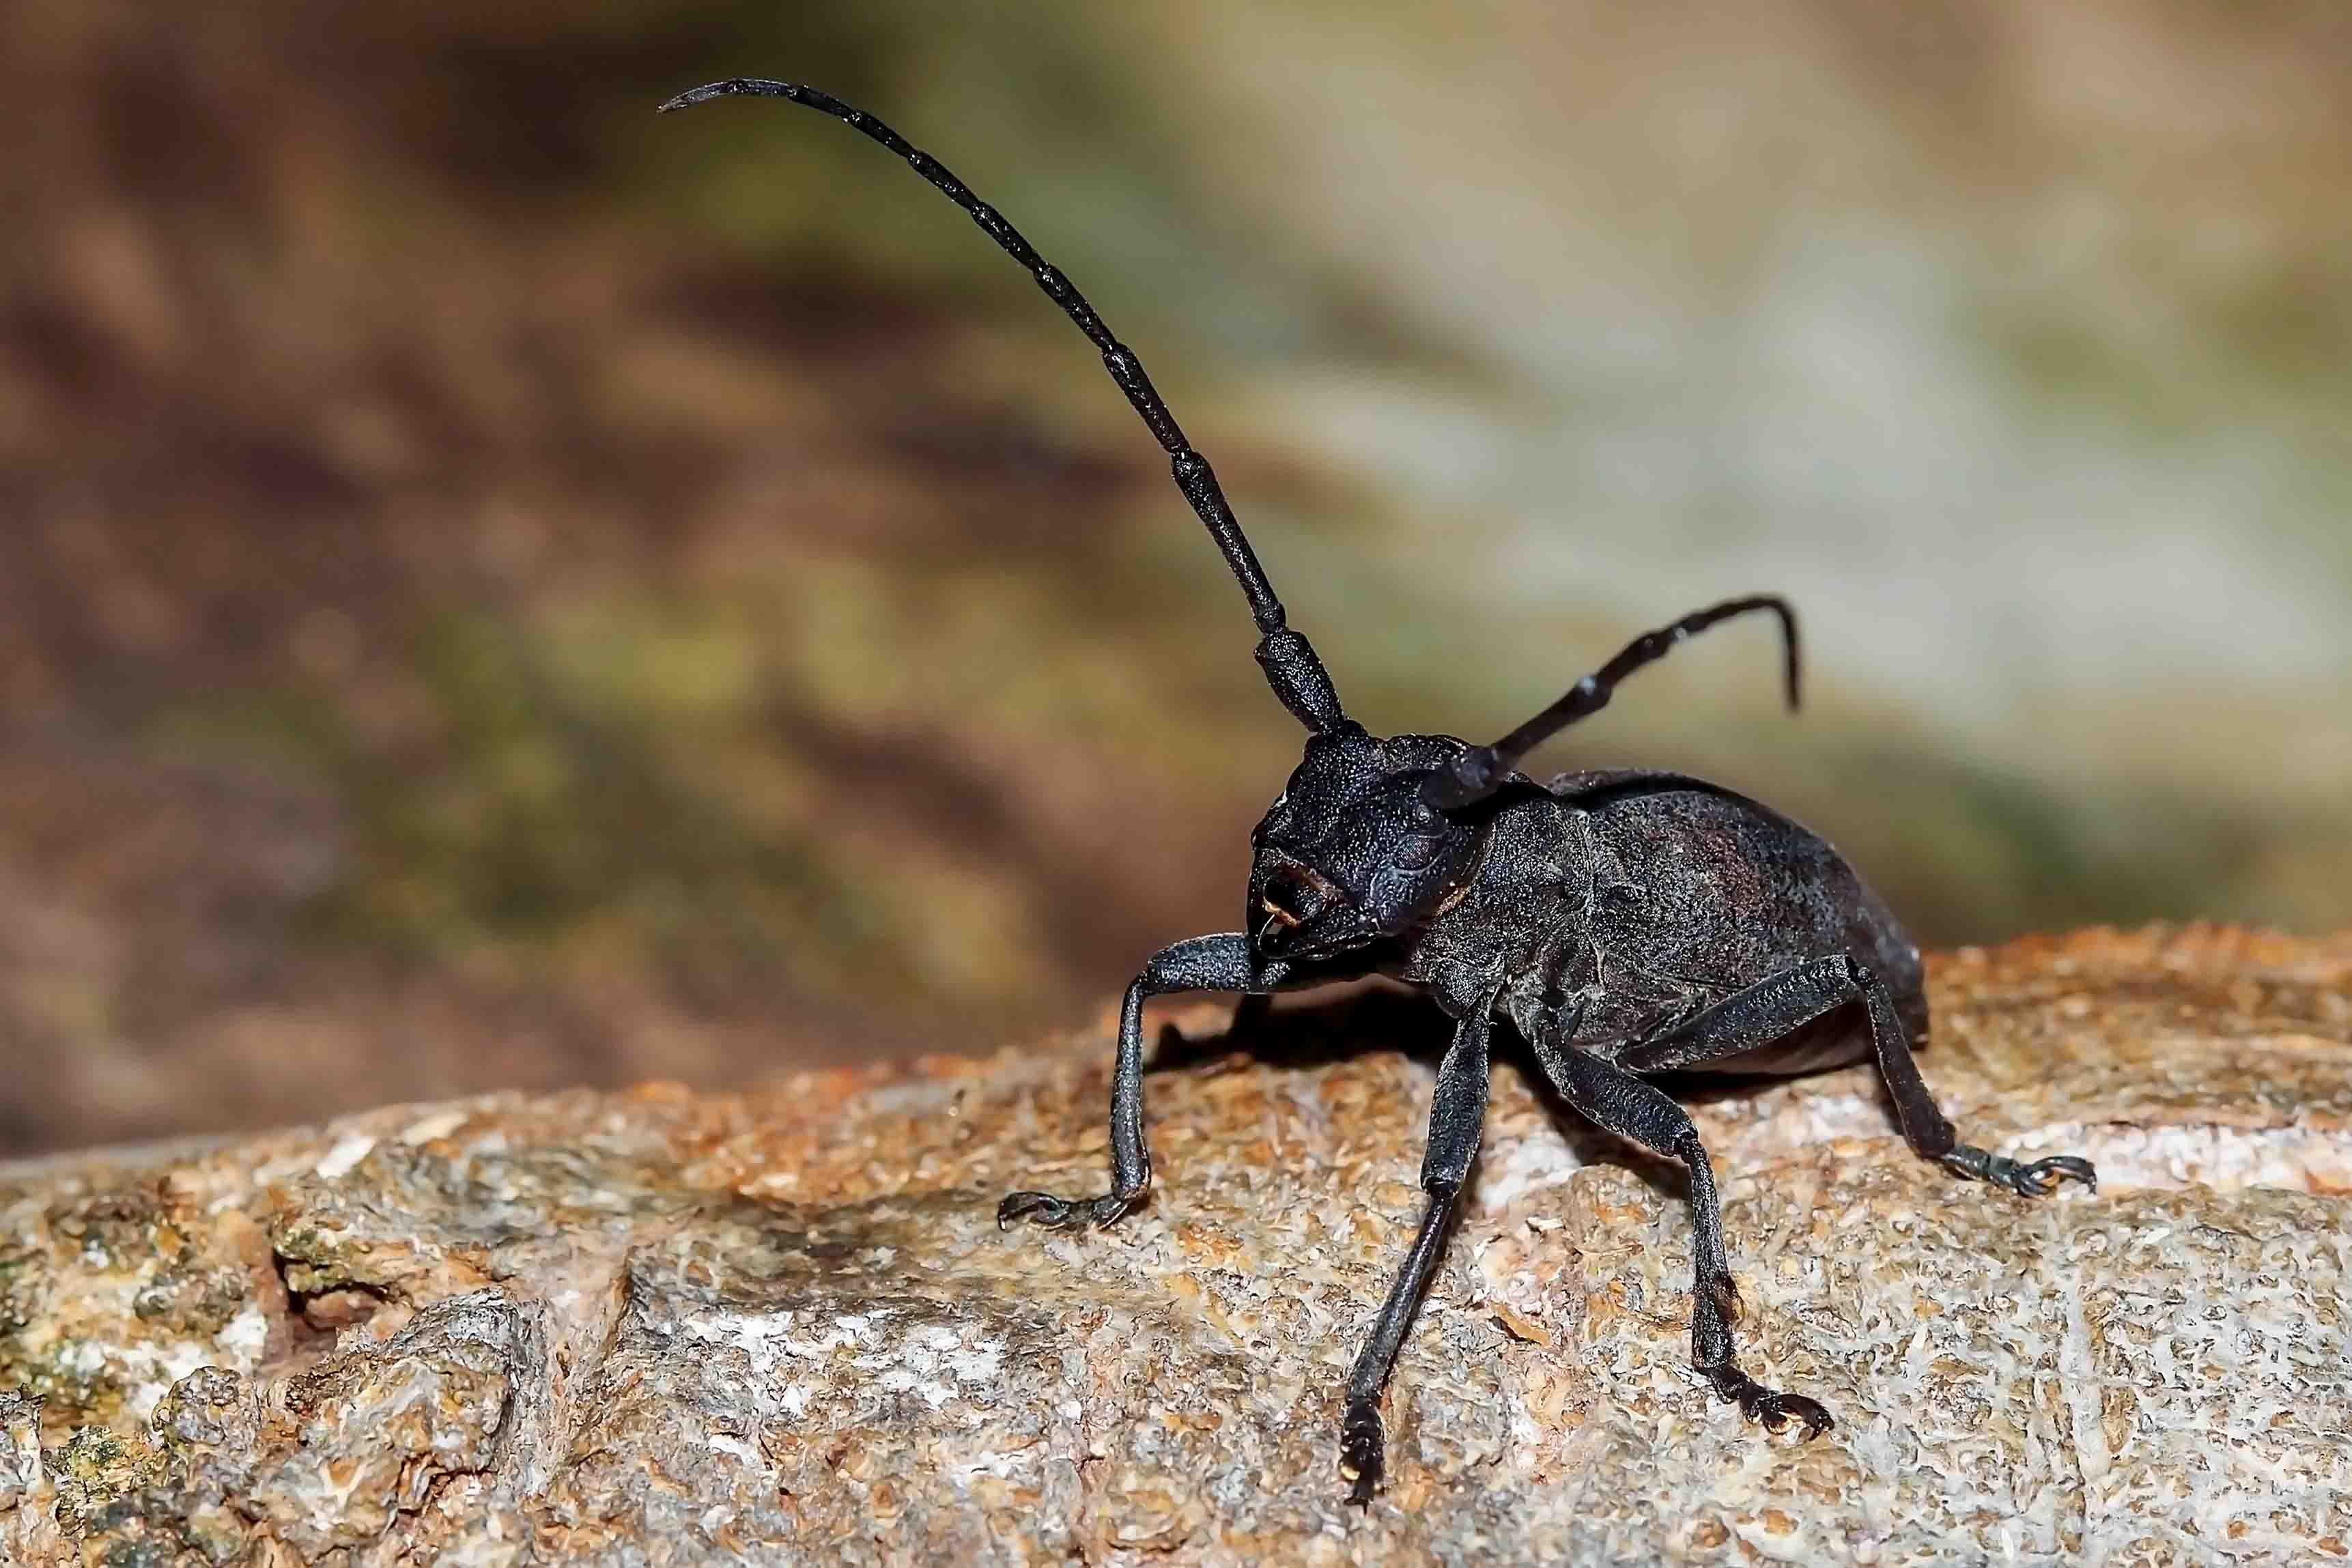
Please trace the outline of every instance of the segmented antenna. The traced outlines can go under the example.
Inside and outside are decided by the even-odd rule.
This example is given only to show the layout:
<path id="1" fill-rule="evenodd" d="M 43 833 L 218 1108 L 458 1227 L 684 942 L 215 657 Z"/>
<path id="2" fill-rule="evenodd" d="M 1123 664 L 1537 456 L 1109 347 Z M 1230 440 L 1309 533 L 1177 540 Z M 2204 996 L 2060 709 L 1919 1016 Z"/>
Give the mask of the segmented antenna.
<path id="1" fill-rule="evenodd" d="M 1726 601 L 1685 616 L 1664 627 L 1642 633 L 1596 672 L 1582 678 L 1555 702 L 1493 745 L 1471 748 L 1445 771 L 1432 775 L 1422 789 L 1424 800 L 1438 810 L 1457 810 L 1493 795 L 1526 754 L 1557 733 L 1607 706 L 1621 680 L 1663 657 L 1677 643 L 1724 621 L 1753 612 L 1769 611 L 1777 617 L 1781 631 L 1785 697 L 1791 711 L 1799 707 L 1801 667 L 1798 626 L 1793 609 L 1780 596 L 1765 594 Z"/>
<path id="2" fill-rule="evenodd" d="M 1174 480 L 1213 538 L 1243 591 L 1261 635 L 1257 656 L 1276 695 L 1303 725 L 1319 734 L 1338 729 L 1347 723 L 1328 674 L 1305 636 L 1286 627 L 1284 607 L 1269 584 L 1206 459 L 1190 444 L 1135 354 L 1112 334 L 1086 298 L 1060 270 L 1043 259 L 1018 229 L 934 158 L 910 144 L 880 120 L 811 87 L 772 79 L 737 78 L 701 86 L 674 97 L 659 107 L 664 113 L 721 97 L 749 95 L 780 98 L 832 116 L 891 151 L 967 214 L 998 246 L 1021 265 L 1099 350 L 1108 373 L 1169 455 Z"/>

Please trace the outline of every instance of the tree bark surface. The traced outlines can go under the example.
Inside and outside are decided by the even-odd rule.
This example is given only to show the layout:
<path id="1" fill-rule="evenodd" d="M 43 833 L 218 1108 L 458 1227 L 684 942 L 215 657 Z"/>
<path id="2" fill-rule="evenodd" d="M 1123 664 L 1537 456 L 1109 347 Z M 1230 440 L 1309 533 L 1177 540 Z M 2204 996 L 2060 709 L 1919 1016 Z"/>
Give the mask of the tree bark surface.
<path id="1" fill-rule="evenodd" d="M 1935 1038 L 1921 1065 L 1964 1134 L 2009 1155 L 2085 1154 L 2102 1181 L 2036 1202 L 1957 1179 L 1906 1152 L 1868 1067 L 1699 1098 L 1694 1111 L 1721 1180 L 1748 1369 L 1830 1406 L 1838 1426 L 1811 1445 L 1769 1439 L 1687 1372 L 1691 1230 L 1676 1172 L 1574 1124 L 1529 1091 L 1520 1059 L 1502 1049 L 1475 1184 L 1388 1394 L 1390 1477 L 1368 1511 L 1346 1506 L 1335 1441 L 1344 1375 L 1418 1218 L 1420 1145 L 1442 1028 L 1423 1004 L 1377 990 L 1277 1014 L 1248 1041 L 1223 1037 L 1223 1007 L 1189 1009 L 1148 1083 L 1157 1185 L 1149 1203 L 1108 1232 L 998 1231 L 994 1198 L 1015 1186 L 1092 1192 L 1102 1183 L 1109 1051 L 1102 1030 L 1015 1051 L 807 1075 L 740 1096 L 661 1087 L 389 1108 L 317 1128 L 185 1146 L 94 1152 L 0 1170 L 0 1562 L 42 1563 L 2204 1563 L 2343 1560 L 2352 1523 L 2352 934 L 2315 941 L 2194 926 L 2030 940 L 1934 961 Z"/>

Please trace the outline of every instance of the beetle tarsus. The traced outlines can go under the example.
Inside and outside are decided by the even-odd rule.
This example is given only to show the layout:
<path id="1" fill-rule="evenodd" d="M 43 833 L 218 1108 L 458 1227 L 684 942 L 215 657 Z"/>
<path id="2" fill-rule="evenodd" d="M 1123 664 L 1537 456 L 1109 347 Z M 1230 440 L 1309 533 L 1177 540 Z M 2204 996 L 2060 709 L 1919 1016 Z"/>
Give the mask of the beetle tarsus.
<path id="1" fill-rule="evenodd" d="M 1708 1378 L 1719 1398 L 1738 1404 L 1747 1418 L 1756 1421 L 1776 1435 L 1785 1430 L 1790 1420 L 1801 1421 L 1804 1427 L 1802 1440 L 1811 1441 L 1834 1427 L 1833 1418 L 1823 1406 L 1807 1396 L 1776 1391 L 1756 1382 L 1735 1364 L 1727 1363 L 1717 1366 L 1697 1368 Z"/>
<path id="2" fill-rule="evenodd" d="M 1971 1145 L 1960 1145 L 1943 1155 L 1940 1163 L 1955 1173 L 1997 1185 L 2028 1197 L 2048 1197 L 2065 1179 L 2080 1181 L 2095 1193 L 2097 1184 L 2095 1169 L 2088 1160 L 2074 1155 L 2053 1155 L 2026 1164 Z"/>
<path id="3" fill-rule="evenodd" d="M 1066 1229 L 1082 1228 L 1088 1224 L 1108 1228 L 1127 1211 L 1132 1200 L 1115 1193 L 1087 1198 L 1066 1198 L 1038 1191 L 1019 1191 L 1006 1195 L 998 1205 L 997 1218 L 1000 1229 L 1008 1228 L 1014 1220 L 1024 1219 L 1049 1228 Z"/>
<path id="4" fill-rule="evenodd" d="M 1352 1484 L 1347 1501 L 1357 1506 L 1369 1507 L 1384 1472 L 1384 1437 L 1382 1425 L 1375 1404 L 1360 1404 L 1351 1399 L 1342 1421 L 1340 1464 L 1341 1475 Z"/>

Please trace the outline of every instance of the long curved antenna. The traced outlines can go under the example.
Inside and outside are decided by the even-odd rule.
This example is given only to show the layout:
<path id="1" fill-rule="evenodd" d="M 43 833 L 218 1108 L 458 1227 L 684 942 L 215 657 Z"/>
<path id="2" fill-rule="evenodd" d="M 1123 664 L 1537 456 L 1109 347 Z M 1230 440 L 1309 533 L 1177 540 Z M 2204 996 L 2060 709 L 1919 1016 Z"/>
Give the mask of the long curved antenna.
<path id="1" fill-rule="evenodd" d="M 1111 333 L 1082 294 L 1058 269 L 1044 260 L 1015 227 L 934 158 L 910 144 L 884 122 L 815 89 L 779 80 L 740 78 L 708 84 L 677 95 L 659 106 L 664 113 L 724 96 L 749 95 L 781 98 L 836 118 L 897 154 L 966 214 L 1024 269 L 1099 350 L 1109 374 L 1171 458 L 1174 480 L 1214 539 L 1248 601 L 1261 637 L 1256 654 L 1277 697 L 1306 727 L 1318 734 L 1338 730 L 1347 723 L 1329 677 L 1305 635 L 1286 628 L 1285 609 L 1273 591 L 1205 458 L 1192 448 L 1150 380 L 1139 358 Z"/>
<path id="2" fill-rule="evenodd" d="M 1781 625 L 1786 699 L 1792 711 L 1800 703 L 1801 655 L 1797 622 L 1792 608 L 1778 595 L 1756 595 L 1727 601 L 1685 615 L 1667 626 L 1641 634 L 1595 673 L 1584 676 L 1560 698 L 1492 746 L 1472 748 L 1447 771 L 1433 775 L 1423 785 L 1423 799 L 1433 808 L 1449 810 L 1470 805 L 1491 795 L 1506 780 L 1520 758 L 1549 737 L 1608 705 L 1617 684 L 1635 671 L 1661 658 L 1680 642 L 1725 620 L 1759 610 L 1774 612 Z"/>

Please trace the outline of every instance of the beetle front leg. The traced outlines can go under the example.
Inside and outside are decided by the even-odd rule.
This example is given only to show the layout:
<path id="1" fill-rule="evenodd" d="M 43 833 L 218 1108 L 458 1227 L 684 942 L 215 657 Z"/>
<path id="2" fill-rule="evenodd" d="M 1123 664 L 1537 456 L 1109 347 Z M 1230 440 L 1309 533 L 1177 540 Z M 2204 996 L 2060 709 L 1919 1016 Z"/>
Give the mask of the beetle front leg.
<path id="1" fill-rule="evenodd" d="M 1200 936 L 1174 944 L 1155 954 L 1125 993 L 1113 1078 L 1110 1119 L 1111 1186 L 1108 1194 L 1072 1199 L 1034 1190 L 1009 1193 L 997 1207 L 1000 1228 L 1022 1218 L 1054 1228 L 1111 1224 L 1146 1195 L 1152 1172 L 1143 1124 L 1143 1058 L 1142 1006 L 1148 998 L 1185 990 L 1258 991 L 1278 986 L 1288 975 L 1287 964 L 1258 962 L 1244 934 L 1230 933 Z"/>

